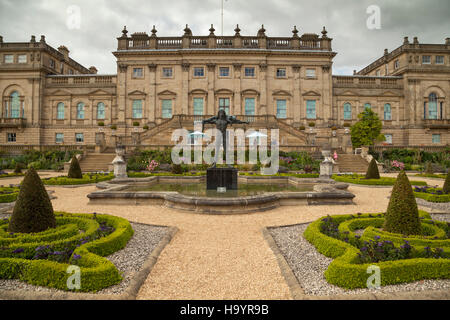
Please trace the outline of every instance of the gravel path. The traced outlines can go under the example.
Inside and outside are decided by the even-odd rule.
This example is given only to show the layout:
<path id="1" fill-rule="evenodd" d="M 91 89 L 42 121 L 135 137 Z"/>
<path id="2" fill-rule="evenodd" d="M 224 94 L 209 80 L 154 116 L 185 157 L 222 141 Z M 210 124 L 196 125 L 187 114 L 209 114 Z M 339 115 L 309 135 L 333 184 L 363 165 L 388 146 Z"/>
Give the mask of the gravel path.
<path id="1" fill-rule="evenodd" d="M 147 225 L 136 223 L 131 223 L 132 227 L 135 232 L 133 236 L 124 248 L 106 257 L 117 267 L 122 274 L 123 280 L 118 284 L 104 289 L 97 292 L 99 294 L 120 294 L 124 292 L 128 286 L 132 278 L 142 267 L 147 258 L 163 237 L 167 234 L 168 228 L 166 227 Z M 0 290 L 23 290 L 41 292 L 64 292 L 61 290 L 51 288 L 35 286 L 18 280 L 10 280 L 0 279 Z M 6 215 L 1 217 L 8 217 Z"/>
<path id="2" fill-rule="evenodd" d="M 273 237 L 276 243 L 296 277 L 305 294 L 310 295 L 319 295 L 323 296 L 339 294 L 387 293 L 392 292 L 434 290 L 450 290 L 450 280 L 424 280 L 412 283 L 385 286 L 378 289 L 366 289 L 346 290 L 334 285 L 328 283 L 324 277 L 324 273 L 333 259 L 326 257 L 318 252 L 302 235 L 308 224 L 299 224 L 297 225 L 274 228 L 269 228 L 269 231 Z"/>

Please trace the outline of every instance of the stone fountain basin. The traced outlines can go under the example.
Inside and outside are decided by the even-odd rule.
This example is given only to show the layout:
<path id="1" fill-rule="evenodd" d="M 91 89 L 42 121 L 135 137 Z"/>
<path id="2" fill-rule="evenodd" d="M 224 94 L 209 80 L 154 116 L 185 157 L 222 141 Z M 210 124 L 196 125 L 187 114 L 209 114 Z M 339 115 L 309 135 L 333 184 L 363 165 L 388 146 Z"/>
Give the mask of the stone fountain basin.
<path id="1" fill-rule="evenodd" d="M 190 196 L 171 191 L 126 191 L 131 186 L 140 186 L 152 183 L 200 183 L 205 184 L 206 176 L 153 176 L 146 178 L 121 178 L 97 184 L 97 188 L 104 190 L 88 193 L 89 204 L 104 205 L 162 205 L 170 208 L 198 213 L 215 214 L 240 214 L 271 210 L 279 206 L 314 205 L 339 205 L 354 204 L 352 199 L 356 196 L 347 190 L 348 184 L 336 182 L 330 179 L 308 179 L 292 177 L 265 176 L 238 176 L 238 184 L 249 183 L 256 184 L 286 183 L 296 186 L 313 185 L 313 191 L 299 192 L 266 192 L 257 195 L 220 198 L 199 196 Z"/>

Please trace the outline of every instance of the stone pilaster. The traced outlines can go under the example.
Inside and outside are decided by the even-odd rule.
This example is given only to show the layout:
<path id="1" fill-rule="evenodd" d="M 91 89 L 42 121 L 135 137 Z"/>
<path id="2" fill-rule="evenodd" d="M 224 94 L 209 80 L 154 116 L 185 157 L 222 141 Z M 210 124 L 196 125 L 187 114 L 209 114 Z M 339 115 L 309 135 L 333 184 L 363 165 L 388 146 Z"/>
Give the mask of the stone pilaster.
<path id="1" fill-rule="evenodd" d="M 209 63 L 211 64 L 207 64 L 208 70 L 207 76 L 208 86 L 207 106 L 205 111 L 207 115 L 213 115 L 215 114 L 214 105 L 215 101 L 214 97 L 215 83 L 215 76 L 216 64 Z"/>
<path id="2" fill-rule="evenodd" d="M 181 114 L 189 115 L 188 109 L 189 101 L 189 76 L 190 64 L 186 62 L 182 62 L 182 87 L 181 108 Z"/>

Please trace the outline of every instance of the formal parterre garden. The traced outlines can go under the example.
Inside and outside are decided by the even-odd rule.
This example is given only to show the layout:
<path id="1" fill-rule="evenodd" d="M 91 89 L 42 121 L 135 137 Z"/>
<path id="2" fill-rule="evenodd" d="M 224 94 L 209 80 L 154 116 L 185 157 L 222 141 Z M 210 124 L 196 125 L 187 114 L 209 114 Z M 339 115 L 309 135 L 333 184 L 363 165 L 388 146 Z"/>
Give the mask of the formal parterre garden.
<path id="1" fill-rule="evenodd" d="M 430 202 L 439 202 L 441 203 L 446 202 L 450 202 L 450 172 L 446 175 L 446 179 L 442 188 L 437 187 L 421 186 L 423 187 L 415 186 L 414 189 L 414 194 L 416 198 L 420 198 Z"/>
<path id="2" fill-rule="evenodd" d="M 328 257 L 334 259 L 324 274 L 327 281 L 332 284 L 348 289 L 362 288 L 367 287 L 368 267 L 374 264 L 380 268 L 381 284 L 383 286 L 428 279 L 450 279 L 450 228 L 449 223 L 432 220 L 429 214 L 418 210 L 411 185 L 403 170 L 399 175 L 393 189 L 386 213 L 370 214 L 362 214 L 329 216 L 323 217 L 310 224 L 303 235 L 319 252 Z"/>

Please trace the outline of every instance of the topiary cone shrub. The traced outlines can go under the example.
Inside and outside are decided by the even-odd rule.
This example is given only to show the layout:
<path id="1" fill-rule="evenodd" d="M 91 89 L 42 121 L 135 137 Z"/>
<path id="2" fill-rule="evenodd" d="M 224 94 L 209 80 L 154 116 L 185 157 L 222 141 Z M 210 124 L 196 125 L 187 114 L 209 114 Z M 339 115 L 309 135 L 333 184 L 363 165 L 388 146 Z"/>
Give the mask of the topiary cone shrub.
<path id="1" fill-rule="evenodd" d="M 372 158 L 371 162 L 369 164 L 366 174 L 365 178 L 368 179 L 380 179 L 380 177 L 376 160 L 374 159 L 376 158 Z"/>
<path id="2" fill-rule="evenodd" d="M 391 196 L 385 217 L 384 230 L 389 232 L 410 235 L 421 235 L 421 227 L 417 205 L 411 185 L 405 172 L 401 171 L 398 175 L 397 179 L 392 189 Z"/>
<path id="3" fill-rule="evenodd" d="M 81 179 L 82 177 L 82 173 L 79 162 L 75 155 L 72 158 L 70 166 L 68 173 L 68 177 L 70 178 Z"/>
<path id="4" fill-rule="evenodd" d="M 450 170 L 447 174 L 443 187 L 443 192 L 446 193 L 450 193 Z"/>
<path id="5" fill-rule="evenodd" d="M 21 184 L 20 190 L 14 208 L 10 221 L 8 229 L 9 232 L 29 233 L 34 232 L 39 232 L 56 227 L 56 220 L 54 214 L 52 205 L 47 192 L 40 178 L 34 168 L 32 166 L 27 172 Z"/>
<path id="6" fill-rule="evenodd" d="M 14 169 L 14 173 L 20 174 L 21 172 L 22 174 L 22 168 L 23 170 L 24 166 L 22 163 L 18 162 L 18 164 L 17 162 Z"/>
<path id="7" fill-rule="evenodd" d="M 429 160 L 426 164 L 425 168 L 425 172 L 428 174 L 433 174 L 433 169 L 432 164 Z"/>

